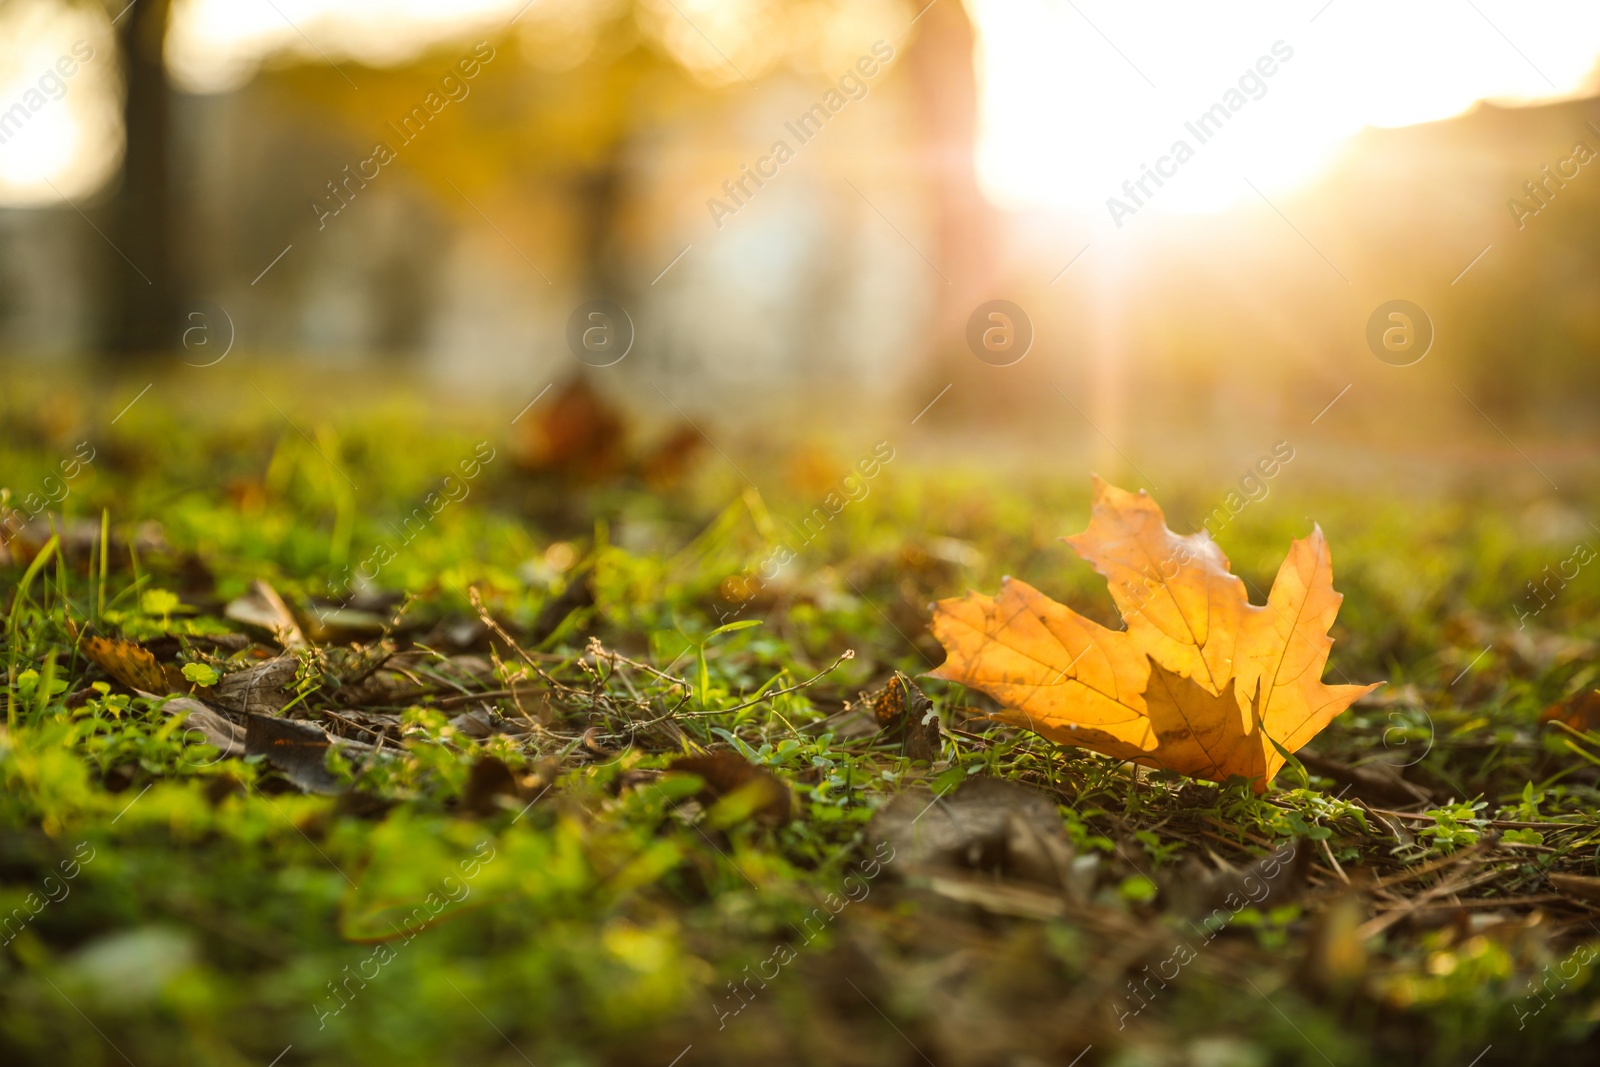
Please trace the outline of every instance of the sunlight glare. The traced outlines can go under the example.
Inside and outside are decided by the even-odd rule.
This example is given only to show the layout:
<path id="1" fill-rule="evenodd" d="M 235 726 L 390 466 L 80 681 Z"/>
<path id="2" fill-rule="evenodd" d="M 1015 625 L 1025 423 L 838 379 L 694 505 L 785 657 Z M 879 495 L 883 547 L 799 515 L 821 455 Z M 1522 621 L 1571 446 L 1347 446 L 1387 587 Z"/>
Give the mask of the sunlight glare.
<path id="1" fill-rule="evenodd" d="M 1214 212 L 1253 195 L 1247 180 L 1269 196 L 1301 186 L 1318 173 L 1349 137 L 1366 126 L 1398 126 L 1438 120 L 1463 112 L 1482 99 L 1513 104 L 1570 97 L 1589 87 L 1600 50 L 1600 6 L 1572 0 L 1544 4 L 1535 16 L 1505 0 L 1468 3 L 1427 0 L 1401 5 L 1373 0 L 1324 0 L 1198 5 L 1182 0 L 1151 0 L 1135 5 L 1096 0 L 968 0 L 978 29 L 981 96 L 980 181 L 987 195 L 1007 209 L 1066 211 L 1111 227 L 1113 196 L 1132 206 L 1123 183 L 1134 184 L 1159 161 L 1169 178 L 1139 198 L 1161 213 Z M 1196 132 L 1189 127 L 1217 103 L 1229 112 Z"/>
<path id="2" fill-rule="evenodd" d="M 24 3 L 0 16 L 0 112 L 0 205 L 21 207 L 60 203 L 60 199 L 84 196 L 105 184 L 120 161 L 120 125 L 112 91 L 117 73 L 109 40 L 96 18 L 85 10 Z"/>

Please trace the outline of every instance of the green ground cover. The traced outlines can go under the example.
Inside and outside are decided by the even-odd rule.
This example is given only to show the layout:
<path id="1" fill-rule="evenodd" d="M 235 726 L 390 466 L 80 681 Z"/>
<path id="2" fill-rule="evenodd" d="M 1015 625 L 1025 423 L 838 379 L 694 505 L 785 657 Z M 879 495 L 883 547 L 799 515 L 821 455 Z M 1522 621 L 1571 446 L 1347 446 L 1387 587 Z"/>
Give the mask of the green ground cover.
<path id="1" fill-rule="evenodd" d="M 1116 619 L 1102 582 L 1055 539 L 1086 525 L 1088 477 L 939 468 L 903 450 L 807 544 L 793 530 L 871 446 L 728 466 L 712 451 L 682 475 L 586 477 L 521 469 L 506 438 L 384 407 L 330 427 L 178 422 L 153 405 L 94 439 L 11 410 L 0 476 L 13 511 L 59 496 L 11 541 L 0 577 L 7 704 L 0 742 L 0 1048 L 7 1063 L 508 1063 L 1337 1064 L 1570 1062 L 1593 1044 L 1600 1006 L 1594 974 L 1600 736 L 1581 702 L 1600 672 L 1597 568 L 1549 583 L 1580 544 L 1600 541 L 1570 505 L 1489 506 L 1470 494 L 1416 501 L 1301 487 L 1292 506 L 1253 506 L 1219 538 L 1259 603 L 1289 542 L 1317 518 L 1331 539 L 1343 605 L 1329 677 L 1388 683 L 1335 722 L 1265 796 L 1130 767 L 984 722 L 985 697 L 939 681 L 919 680 L 941 723 L 933 759 L 910 759 L 904 721 L 883 731 L 871 703 L 898 670 L 915 680 L 942 656 L 926 630 L 929 601 L 1017 575 L 1106 624 Z M 240 753 L 89 658 L 92 639 L 138 642 L 162 668 L 161 679 L 240 730 Z M 307 639 L 294 647 L 247 617 L 257 580 L 281 594 Z M 243 738 L 256 699 L 340 743 Z M 739 583 L 786 543 L 796 556 L 770 583 Z M 1207 511 L 1199 490 L 1162 499 L 1172 517 Z M 229 683 L 289 662 L 268 693 Z M 732 753 L 690 775 L 674 760 Z"/>

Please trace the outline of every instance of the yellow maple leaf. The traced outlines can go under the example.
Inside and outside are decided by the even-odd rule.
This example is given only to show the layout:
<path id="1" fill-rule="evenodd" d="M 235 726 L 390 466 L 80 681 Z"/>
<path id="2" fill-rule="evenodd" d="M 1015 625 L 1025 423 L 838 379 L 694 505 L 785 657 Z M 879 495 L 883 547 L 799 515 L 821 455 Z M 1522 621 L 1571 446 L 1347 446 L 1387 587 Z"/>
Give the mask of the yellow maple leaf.
<path id="1" fill-rule="evenodd" d="M 1230 573 L 1228 559 L 1204 532 L 1180 537 L 1168 529 L 1159 506 L 1144 492 L 1128 493 L 1096 478 L 1090 527 L 1066 541 L 1104 576 L 1127 629 L 1110 631 L 1016 580 L 1006 580 L 997 599 L 974 593 L 935 604 L 932 629 L 947 651 L 947 661 L 932 674 L 979 689 L 1004 705 L 995 718 L 1034 730 L 1047 738 L 1217 782 L 1240 774 L 1262 792 L 1285 761 L 1278 747 L 1293 753 L 1373 685 L 1325 685 L 1321 679 L 1333 641 L 1327 634 L 1343 597 L 1333 589 L 1330 551 L 1320 528 L 1292 544 L 1264 607 L 1250 604 L 1243 582 Z"/>

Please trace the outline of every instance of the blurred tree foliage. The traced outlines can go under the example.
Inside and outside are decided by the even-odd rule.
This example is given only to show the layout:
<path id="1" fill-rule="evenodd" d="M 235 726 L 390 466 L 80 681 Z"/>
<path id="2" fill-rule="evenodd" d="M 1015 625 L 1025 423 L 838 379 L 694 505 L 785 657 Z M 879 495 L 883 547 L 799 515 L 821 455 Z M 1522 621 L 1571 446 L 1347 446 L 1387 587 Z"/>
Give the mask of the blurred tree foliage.
<path id="1" fill-rule="evenodd" d="M 981 208 L 970 166 L 976 90 L 971 65 L 971 28 L 961 4 L 948 4 L 917 26 L 905 0 L 706 0 L 678 3 L 661 0 L 536 1 L 503 29 L 480 35 L 466 30 L 395 66 L 369 67 L 338 56 L 338 64 L 299 52 L 268 57 L 255 86 L 283 109 L 284 122 L 359 144 L 384 142 L 454 219 L 477 226 L 480 211 L 509 233 L 537 236 L 539 253 L 529 260 L 559 264 L 569 279 L 595 295 L 620 296 L 625 288 L 617 257 L 646 221 L 628 217 L 629 151 L 646 131 L 667 135 L 688 121 L 723 120 L 730 95 L 766 76 L 830 83 L 877 39 L 889 36 L 899 47 L 931 31 L 946 92 L 931 96 L 921 136 L 965 147 L 939 192 L 942 217 L 970 219 Z M 171 1 L 140 3 L 118 29 L 128 92 L 125 107 L 128 147 L 118 197 L 120 228 L 152 275 L 148 284 L 116 276 L 108 349 L 134 353 L 169 347 L 178 333 L 173 298 L 184 255 L 171 249 L 196 229 L 171 174 L 175 113 L 161 53 Z M 404 141 L 401 122 L 431 94 L 484 37 L 494 58 L 465 84 L 475 103 L 426 128 L 414 146 Z M 707 170 L 707 187 L 715 190 L 724 174 Z M 959 236 L 970 233 L 970 222 L 945 228 Z M 926 159 L 946 159 L 950 151 L 922 152 Z"/>

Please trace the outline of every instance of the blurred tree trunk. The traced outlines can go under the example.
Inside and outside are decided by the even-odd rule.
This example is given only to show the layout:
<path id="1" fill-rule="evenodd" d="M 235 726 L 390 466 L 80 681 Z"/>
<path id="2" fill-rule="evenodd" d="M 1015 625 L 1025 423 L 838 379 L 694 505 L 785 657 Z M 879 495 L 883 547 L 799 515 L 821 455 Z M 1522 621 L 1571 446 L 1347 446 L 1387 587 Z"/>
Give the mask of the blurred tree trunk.
<path id="1" fill-rule="evenodd" d="M 605 147 L 598 162 L 580 173 L 575 183 L 575 197 L 579 219 L 578 241 L 582 279 L 585 291 L 581 299 L 610 299 L 623 304 L 628 294 L 618 259 L 619 233 L 627 191 L 624 170 L 624 146 L 620 142 Z"/>
<path id="2" fill-rule="evenodd" d="M 938 249 L 930 254 L 950 283 L 939 296 L 930 342 L 942 375 L 952 363 L 965 368 L 973 359 L 965 348 L 964 333 L 967 319 L 980 302 L 1005 295 L 994 291 L 999 223 L 996 212 L 978 189 L 976 170 L 976 141 L 978 133 L 978 90 L 975 65 L 975 32 L 964 3 L 937 3 L 924 11 L 908 59 L 923 117 L 920 164 L 931 180 L 936 210 Z"/>
<path id="3" fill-rule="evenodd" d="M 164 45 L 171 0 L 138 0 L 118 27 L 118 42 L 123 62 L 126 92 L 124 110 L 126 148 L 121 183 L 112 205 L 112 235 L 118 250 L 111 263 L 107 348 L 122 355 L 147 355 L 173 348 L 179 339 L 172 251 L 169 161 L 170 129 L 170 90 L 164 62 Z"/>

